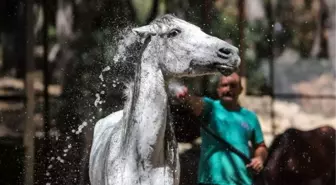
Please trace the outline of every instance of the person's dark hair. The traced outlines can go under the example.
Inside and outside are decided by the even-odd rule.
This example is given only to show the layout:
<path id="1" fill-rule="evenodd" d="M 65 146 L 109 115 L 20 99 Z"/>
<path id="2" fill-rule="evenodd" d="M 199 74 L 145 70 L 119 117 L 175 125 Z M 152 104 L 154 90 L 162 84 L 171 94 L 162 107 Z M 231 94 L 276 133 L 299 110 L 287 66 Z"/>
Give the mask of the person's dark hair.
<path id="1" fill-rule="evenodd" d="M 219 85 L 220 79 L 225 75 L 217 75 L 216 80 L 215 78 L 216 89 Z M 238 72 L 234 72 L 230 75 L 228 76 L 230 76 L 234 74 L 238 74 L 237 75 L 239 78 L 239 85 L 242 87 L 241 77 L 239 73 Z"/>

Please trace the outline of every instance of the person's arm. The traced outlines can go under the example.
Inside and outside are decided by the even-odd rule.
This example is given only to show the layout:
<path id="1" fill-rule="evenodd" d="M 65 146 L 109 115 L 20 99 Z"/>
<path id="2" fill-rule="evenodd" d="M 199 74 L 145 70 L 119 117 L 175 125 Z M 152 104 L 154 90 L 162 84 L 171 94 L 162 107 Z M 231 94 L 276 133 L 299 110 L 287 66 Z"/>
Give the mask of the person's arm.
<path id="1" fill-rule="evenodd" d="M 263 169 L 264 166 L 263 165 L 267 157 L 268 153 L 267 147 L 266 146 L 264 142 L 264 139 L 260 124 L 258 119 L 256 115 L 255 117 L 254 129 L 253 133 L 252 142 L 254 150 L 254 155 L 252 159 L 251 158 L 251 163 L 246 166 L 249 167 L 250 167 L 256 171 L 259 172 Z"/>
<path id="2" fill-rule="evenodd" d="M 199 123 L 204 125 L 208 125 L 209 121 L 211 118 L 212 111 L 215 100 L 212 99 L 208 97 L 205 97 L 195 96 L 188 93 L 188 89 L 184 86 L 181 91 L 178 91 L 181 93 L 176 93 L 175 97 L 181 102 L 183 106 L 187 106 L 185 108 L 191 111 L 191 114 L 195 115 L 199 119 Z"/>
<path id="3" fill-rule="evenodd" d="M 174 97 L 181 103 L 185 105 L 194 115 L 198 117 L 202 115 L 202 114 L 206 115 L 211 109 L 210 105 L 213 100 L 209 98 L 206 98 L 189 94 L 188 89 L 187 87 L 177 82 L 170 82 L 169 87 L 170 94 Z"/>
<path id="4" fill-rule="evenodd" d="M 251 163 L 246 166 L 249 167 L 250 167 L 256 171 L 259 172 L 263 169 L 264 166 L 263 165 L 267 157 L 268 153 L 267 148 L 264 142 L 263 142 L 259 144 L 255 147 L 254 153 L 254 157 L 251 159 Z"/>
<path id="5" fill-rule="evenodd" d="M 258 144 L 255 149 L 254 153 L 254 157 L 259 157 L 262 161 L 264 163 L 267 157 L 268 153 L 267 148 L 264 142 L 263 142 L 259 144 Z"/>
<path id="6" fill-rule="evenodd" d="M 188 92 L 187 88 L 185 88 L 184 91 L 178 94 L 177 95 L 178 99 L 187 106 L 192 111 L 195 116 L 200 116 L 203 110 L 204 106 L 204 102 L 202 98 L 202 97 L 191 95 Z"/>

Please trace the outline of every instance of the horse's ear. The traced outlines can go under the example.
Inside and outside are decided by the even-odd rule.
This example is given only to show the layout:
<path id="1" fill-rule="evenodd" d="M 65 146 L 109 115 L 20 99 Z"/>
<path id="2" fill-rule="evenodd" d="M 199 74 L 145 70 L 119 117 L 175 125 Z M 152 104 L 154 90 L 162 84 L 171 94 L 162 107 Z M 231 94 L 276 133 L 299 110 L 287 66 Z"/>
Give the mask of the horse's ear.
<path id="1" fill-rule="evenodd" d="M 146 37 L 152 35 L 156 35 L 157 33 L 155 29 L 152 25 L 146 25 L 148 26 L 144 26 L 132 29 L 132 32 L 136 34 L 141 37 Z"/>

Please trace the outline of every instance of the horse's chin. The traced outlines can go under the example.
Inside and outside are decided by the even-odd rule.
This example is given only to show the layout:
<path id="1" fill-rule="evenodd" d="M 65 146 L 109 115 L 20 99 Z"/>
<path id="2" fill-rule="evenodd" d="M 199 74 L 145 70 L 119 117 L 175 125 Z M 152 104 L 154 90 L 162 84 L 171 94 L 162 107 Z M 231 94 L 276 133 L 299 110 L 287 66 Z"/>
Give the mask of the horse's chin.
<path id="1" fill-rule="evenodd" d="M 204 76 L 218 74 L 218 71 L 216 70 L 210 70 L 212 71 L 206 70 L 201 70 L 203 71 L 195 70 L 191 70 L 187 71 L 187 72 L 176 75 L 174 76 L 178 78 L 187 77 L 191 77 L 189 78 Z"/>
<path id="2" fill-rule="evenodd" d="M 233 67 L 221 65 L 220 67 L 217 67 L 218 72 L 219 72 L 223 75 L 225 76 L 229 76 L 230 75 L 236 71 L 237 71 L 237 69 Z"/>
<path id="3" fill-rule="evenodd" d="M 218 61 L 210 62 L 211 61 L 205 62 L 209 64 L 205 65 L 201 65 L 202 62 L 196 60 L 192 60 L 190 64 L 190 67 L 181 75 L 186 76 L 199 76 L 210 75 L 218 73 L 218 72 L 222 74 L 223 75 L 228 76 L 237 71 L 238 71 L 237 67 L 230 65 L 227 63 L 223 63 L 222 61 Z"/>
<path id="4" fill-rule="evenodd" d="M 210 67 L 214 68 L 223 75 L 225 76 L 229 76 L 230 75 L 238 70 L 237 67 L 230 65 L 229 65 L 225 63 L 214 62 L 214 64 Z"/>
<path id="5" fill-rule="evenodd" d="M 183 73 L 181 73 L 173 75 L 173 77 L 181 78 L 184 77 L 195 77 L 211 75 L 219 74 L 219 73 L 223 75 L 228 76 L 237 70 L 233 69 L 226 69 L 220 68 L 222 69 L 214 68 L 210 69 L 208 68 L 204 68 L 202 69 L 189 69 L 187 70 Z"/>

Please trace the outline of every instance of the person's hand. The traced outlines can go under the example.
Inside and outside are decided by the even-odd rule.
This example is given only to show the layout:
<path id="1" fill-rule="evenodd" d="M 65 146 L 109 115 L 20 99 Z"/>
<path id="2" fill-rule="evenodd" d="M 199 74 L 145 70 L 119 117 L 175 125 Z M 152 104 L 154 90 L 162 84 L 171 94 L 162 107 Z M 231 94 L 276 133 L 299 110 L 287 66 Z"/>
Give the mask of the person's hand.
<path id="1" fill-rule="evenodd" d="M 262 161 L 261 157 L 254 157 L 256 158 L 252 158 L 251 162 L 245 166 L 248 168 L 251 168 L 258 173 L 260 173 L 260 172 L 263 168 L 263 159 Z"/>
<path id="2" fill-rule="evenodd" d="M 187 87 L 177 82 L 170 82 L 168 88 L 169 88 L 169 92 L 171 96 L 180 101 L 183 101 L 189 94 L 188 95 L 188 91 Z"/>
<path id="3" fill-rule="evenodd" d="M 187 87 L 183 86 L 180 90 L 181 91 L 177 91 L 175 95 L 176 95 L 176 98 L 181 99 L 183 99 L 187 97 L 188 95 L 188 91 Z"/>

